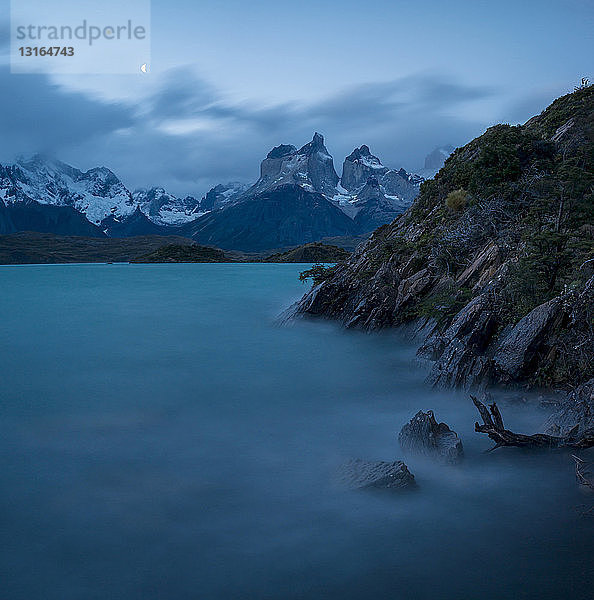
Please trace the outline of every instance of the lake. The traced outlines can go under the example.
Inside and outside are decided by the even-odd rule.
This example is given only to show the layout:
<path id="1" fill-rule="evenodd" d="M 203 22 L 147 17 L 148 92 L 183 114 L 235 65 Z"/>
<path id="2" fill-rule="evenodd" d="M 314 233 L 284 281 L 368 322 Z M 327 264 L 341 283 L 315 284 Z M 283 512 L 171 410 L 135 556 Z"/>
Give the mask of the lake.
<path id="1" fill-rule="evenodd" d="M 594 501 L 577 487 L 571 454 L 501 449 L 485 455 L 492 443 L 472 430 L 478 416 L 466 392 L 427 388 L 424 368 L 415 361 L 415 348 L 393 333 L 369 335 L 343 331 L 328 322 L 303 322 L 278 328 L 274 318 L 306 291 L 297 274 L 307 266 L 286 264 L 218 264 L 0 266 L 0 451 L 1 483 L 0 595 L 4 600 L 137 599 L 457 599 L 591 599 L 594 519 L 579 514 Z M 460 466 L 444 466 L 401 454 L 397 440 L 399 429 L 420 409 L 431 409 L 462 436 L 466 457 Z M 346 491 L 334 485 L 336 468 L 350 458 L 387 460 L 404 459 L 419 483 L 416 491 L 393 494 Z M 545 421 L 548 413 L 535 402 L 502 402 L 507 427 L 531 434 Z"/>

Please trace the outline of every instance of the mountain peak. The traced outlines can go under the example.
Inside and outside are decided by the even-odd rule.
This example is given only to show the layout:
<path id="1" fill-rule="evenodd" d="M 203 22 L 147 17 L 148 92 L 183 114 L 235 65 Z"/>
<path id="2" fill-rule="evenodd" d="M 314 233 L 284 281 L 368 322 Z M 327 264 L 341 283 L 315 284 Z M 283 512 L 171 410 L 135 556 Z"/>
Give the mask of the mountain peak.
<path id="1" fill-rule="evenodd" d="M 339 179 L 334 169 L 333 159 L 324 145 L 324 137 L 316 131 L 312 139 L 298 150 L 293 145 L 283 144 L 272 149 L 261 163 L 259 179 L 245 195 L 252 197 L 265 191 L 271 190 L 286 184 L 296 184 L 309 191 L 316 191 L 332 197 L 336 194 L 336 186 Z"/>
<path id="2" fill-rule="evenodd" d="M 267 154 L 266 159 L 273 159 L 282 158 L 293 154 L 298 150 L 295 146 L 288 144 L 282 144 L 275 147 Z"/>
<path id="3" fill-rule="evenodd" d="M 379 158 L 373 155 L 367 145 L 363 145 L 358 148 L 355 148 L 351 154 L 345 158 L 341 183 L 344 188 L 351 191 L 359 189 L 366 183 L 369 177 L 374 176 L 380 176 L 389 170 L 382 164 Z"/>
<path id="4" fill-rule="evenodd" d="M 357 160 L 361 160 L 363 158 L 371 158 L 378 162 L 377 163 L 381 165 L 381 162 L 378 157 L 373 156 L 370 151 L 369 147 L 367 145 L 363 145 L 358 148 L 355 148 L 351 154 L 344 160 L 347 160 L 353 162 Z"/>
<path id="5" fill-rule="evenodd" d="M 315 132 L 313 137 L 311 141 L 304 145 L 298 152 L 298 154 L 306 155 L 310 155 L 316 152 L 321 152 L 329 156 L 329 154 L 324 144 L 324 137 L 319 132 Z"/>

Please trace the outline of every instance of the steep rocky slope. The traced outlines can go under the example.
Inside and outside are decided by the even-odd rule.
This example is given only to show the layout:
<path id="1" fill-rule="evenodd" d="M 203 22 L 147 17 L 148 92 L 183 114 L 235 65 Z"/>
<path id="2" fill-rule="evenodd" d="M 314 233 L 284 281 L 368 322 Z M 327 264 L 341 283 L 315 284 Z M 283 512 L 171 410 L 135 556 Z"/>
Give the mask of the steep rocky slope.
<path id="1" fill-rule="evenodd" d="M 367 242 L 360 246 L 349 261 L 317 274 L 314 287 L 296 307 L 296 314 L 324 316 L 340 320 L 346 326 L 369 330 L 412 323 L 422 344 L 419 353 L 434 362 L 430 377 L 432 383 L 461 386 L 489 383 L 523 382 L 536 385 L 574 386 L 594 376 L 594 139 L 594 87 L 590 86 L 558 99 L 540 115 L 521 126 L 497 125 L 451 155 L 434 180 L 423 183 L 420 195 L 410 209 L 391 224 L 379 228 Z"/>

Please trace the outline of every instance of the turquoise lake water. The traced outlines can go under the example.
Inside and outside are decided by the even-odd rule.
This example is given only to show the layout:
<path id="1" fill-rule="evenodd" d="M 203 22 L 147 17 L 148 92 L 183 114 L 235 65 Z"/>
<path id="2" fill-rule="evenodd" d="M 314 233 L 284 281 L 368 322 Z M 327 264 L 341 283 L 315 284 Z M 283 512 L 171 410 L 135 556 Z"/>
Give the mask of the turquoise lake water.
<path id="1" fill-rule="evenodd" d="M 0 597 L 4 600 L 298 599 L 591 599 L 594 518 L 579 516 L 594 500 L 578 490 L 570 454 L 521 452 L 508 448 L 484 455 L 491 443 L 472 430 L 477 416 L 466 392 L 429 390 L 410 344 L 392 333 L 370 335 L 343 331 L 326 322 L 305 322 L 278 328 L 274 318 L 307 290 L 297 279 L 303 265 L 247 264 L 65 265 L 0 267 L 0 537 Z M 467 457 L 459 467 L 445 467 L 400 453 L 396 433 L 419 409 L 431 409 L 461 435 Z M 359 458 L 385 460 L 405 459 L 418 482 L 418 490 L 400 495 L 348 492 L 333 485 L 335 469 L 347 459 Z M 505 402 L 501 405 L 508 428 L 532 433 L 548 417 L 546 411 L 530 404 Z"/>

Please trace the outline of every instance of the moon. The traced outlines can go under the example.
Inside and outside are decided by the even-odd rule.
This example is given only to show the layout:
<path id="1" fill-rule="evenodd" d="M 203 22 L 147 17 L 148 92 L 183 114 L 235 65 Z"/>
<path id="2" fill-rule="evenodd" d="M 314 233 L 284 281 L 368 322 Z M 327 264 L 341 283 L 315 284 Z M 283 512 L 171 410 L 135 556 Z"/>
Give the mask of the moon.
<path id="1" fill-rule="evenodd" d="M 147 73 L 148 69 L 148 67 L 146 63 L 144 63 L 140 68 L 140 69 L 143 73 Z"/>

